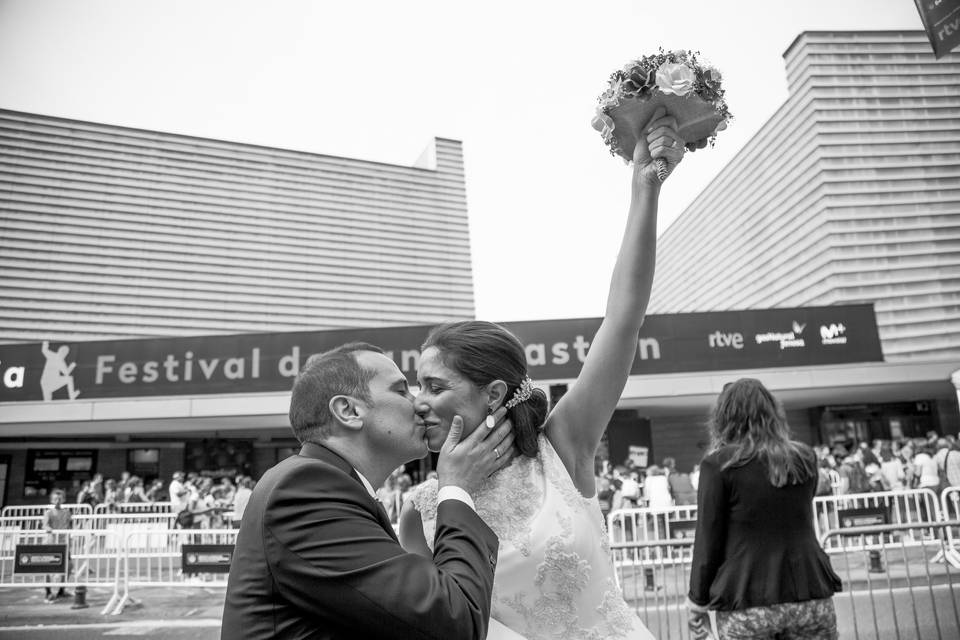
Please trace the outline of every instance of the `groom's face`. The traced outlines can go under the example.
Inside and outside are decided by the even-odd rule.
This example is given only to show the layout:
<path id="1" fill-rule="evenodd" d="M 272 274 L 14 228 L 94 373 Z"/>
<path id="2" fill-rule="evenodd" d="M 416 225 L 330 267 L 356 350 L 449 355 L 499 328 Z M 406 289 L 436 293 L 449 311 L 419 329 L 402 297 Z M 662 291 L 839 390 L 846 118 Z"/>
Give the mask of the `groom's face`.
<path id="1" fill-rule="evenodd" d="M 375 454 L 397 459 L 399 464 L 423 457 L 427 452 L 423 421 L 414 412 L 414 398 L 409 390 L 406 379 L 394 362 L 383 354 L 369 351 L 355 353 L 358 364 L 366 370 L 375 373 L 368 386 L 370 403 L 363 403 L 363 426 L 368 444 Z"/>

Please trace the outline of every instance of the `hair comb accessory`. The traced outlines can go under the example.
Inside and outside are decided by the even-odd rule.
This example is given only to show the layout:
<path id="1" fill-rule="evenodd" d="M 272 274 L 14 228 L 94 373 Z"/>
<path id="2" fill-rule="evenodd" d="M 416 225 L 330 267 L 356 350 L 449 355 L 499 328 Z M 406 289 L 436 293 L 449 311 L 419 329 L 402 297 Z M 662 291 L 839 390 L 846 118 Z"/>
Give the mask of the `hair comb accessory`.
<path id="1" fill-rule="evenodd" d="M 521 384 L 517 389 L 510 400 L 504 405 L 508 410 L 525 401 L 531 397 L 533 389 L 533 381 L 526 375 Z"/>

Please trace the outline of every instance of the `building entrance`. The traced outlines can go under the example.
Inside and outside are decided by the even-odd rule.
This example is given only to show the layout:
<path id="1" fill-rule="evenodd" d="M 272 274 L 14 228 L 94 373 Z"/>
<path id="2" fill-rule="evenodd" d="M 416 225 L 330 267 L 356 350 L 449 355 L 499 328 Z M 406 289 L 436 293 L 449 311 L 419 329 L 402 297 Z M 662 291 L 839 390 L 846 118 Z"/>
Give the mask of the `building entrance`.
<path id="1" fill-rule="evenodd" d="M 869 444 L 878 439 L 897 441 L 912 438 L 924 438 L 929 431 L 941 433 L 934 400 L 921 401 L 902 403 L 869 404 L 824 406 L 814 409 L 816 419 L 813 424 L 819 424 L 819 432 L 821 443 L 831 447 L 842 446 L 851 452 L 862 442 Z"/>

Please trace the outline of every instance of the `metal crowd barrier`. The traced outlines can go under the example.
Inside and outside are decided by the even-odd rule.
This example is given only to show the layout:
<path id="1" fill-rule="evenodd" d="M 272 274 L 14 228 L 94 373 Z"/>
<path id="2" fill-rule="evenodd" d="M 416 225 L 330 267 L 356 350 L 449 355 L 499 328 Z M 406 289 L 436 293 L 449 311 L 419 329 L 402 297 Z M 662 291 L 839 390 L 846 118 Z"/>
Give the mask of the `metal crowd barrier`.
<path id="1" fill-rule="evenodd" d="M 176 520 L 176 513 L 118 513 L 84 514 L 75 516 L 72 520 L 72 529 L 88 529 L 92 530 L 109 529 L 160 529 L 173 528 Z M 28 530 L 43 531 L 43 516 L 18 516 L 14 517 L 0 518 L 0 531 L 13 531 Z"/>
<path id="2" fill-rule="evenodd" d="M 955 568 L 960 570 L 960 528 L 947 526 L 946 532 L 947 545 L 943 552 L 942 556 L 935 557 L 934 561 L 943 561 L 948 562 Z M 948 487 L 943 490 L 940 497 L 941 514 L 944 520 L 960 520 L 960 486 L 956 487 Z"/>
<path id="3" fill-rule="evenodd" d="M 848 528 L 826 532 L 821 539 L 823 546 L 839 550 L 832 557 L 834 569 L 844 582 L 844 593 L 835 594 L 834 601 L 841 628 L 840 637 L 908 640 L 951 639 L 960 638 L 960 573 L 947 562 L 937 564 L 931 561 L 930 554 L 944 555 L 948 548 L 947 529 L 960 527 L 960 520 L 954 519 L 937 523 L 911 523 Z M 927 529 L 933 529 L 936 548 L 908 544 L 917 532 L 923 536 Z"/>
<path id="4" fill-rule="evenodd" d="M 227 587 L 228 573 L 222 568 L 229 568 L 229 560 L 232 548 L 228 552 L 226 547 L 235 545 L 238 529 L 214 529 L 208 530 L 188 529 L 128 532 L 123 539 L 122 563 L 118 568 L 118 574 L 113 595 L 101 613 L 106 614 L 118 614 L 133 600 L 129 588 L 143 586 L 176 587 L 189 586 L 214 587 Z M 187 557 L 193 555 L 192 561 L 201 565 L 211 565 L 215 573 L 199 571 L 194 578 L 183 570 Z M 197 545 L 196 551 L 191 551 L 185 545 Z M 162 544 L 155 543 L 158 538 L 162 540 Z"/>
<path id="5" fill-rule="evenodd" d="M 941 550 L 947 546 L 945 529 L 960 526 L 960 519 L 937 523 L 882 525 L 850 528 L 826 532 L 821 539 L 822 545 L 837 548 L 830 561 L 843 581 L 843 590 L 834 596 L 840 637 L 845 639 L 952 640 L 960 637 L 960 573 L 947 564 L 938 565 L 930 562 L 929 556 L 938 549 L 908 544 L 910 530 L 933 528 Z M 693 539 L 617 542 L 611 544 L 617 581 L 628 604 L 657 638 L 689 640 L 691 636 L 688 626 L 689 615 L 686 605 L 692 559 Z M 869 552 L 864 552 L 866 537 L 882 542 Z M 711 613 L 712 624 L 716 630 L 716 615 Z M 877 562 L 882 564 L 883 573 L 879 573 Z"/>
<path id="6" fill-rule="evenodd" d="M 937 545 L 932 525 L 942 520 L 938 496 L 930 489 L 909 489 L 909 490 L 818 496 L 814 498 L 815 531 L 819 540 L 828 531 L 864 524 L 898 524 L 913 525 L 902 531 L 906 538 L 905 543 L 914 546 Z M 880 536 L 872 537 L 863 537 L 864 550 L 883 543 Z M 831 537 L 825 544 L 824 549 L 829 553 L 838 552 L 838 541 Z"/>
<path id="7" fill-rule="evenodd" d="M 4 506 L 0 512 L 0 518 L 13 518 L 37 516 L 42 517 L 51 507 L 50 503 L 40 505 L 18 505 Z M 82 514 L 91 514 L 93 511 L 89 505 L 84 503 L 79 504 L 69 503 L 65 503 L 61 506 L 70 512 L 75 516 Z"/>
<path id="8" fill-rule="evenodd" d="M 639 508 L 614 510 L 608 516 L 608 534 L 611 543 L 656 541 L 692 537 L 697 517 L 697 505 L 681 505 L 667 508 Z"/>
<path id="9" fill-rule="evenodd" d="M 0 588 L 32 586 L 41 587 L 70 587 L 115 584 L 120 559 L 119 548 L 122 541 L 115 531 L 70 529 L 50 532 L 39 530 L 0 530 Z M 47 573 L 16 573 L 16 554 L 17 545 L 66 545 L 67 559 L 63 571 Z"/>
<path id="10" fill-rule="evenodd" d="M 153 513 L 172 513 L 173 507 L 171 502 L 121 502 L 110 504 L 97 504 L 92 513 L 99 515 L 118 514 Z"/>

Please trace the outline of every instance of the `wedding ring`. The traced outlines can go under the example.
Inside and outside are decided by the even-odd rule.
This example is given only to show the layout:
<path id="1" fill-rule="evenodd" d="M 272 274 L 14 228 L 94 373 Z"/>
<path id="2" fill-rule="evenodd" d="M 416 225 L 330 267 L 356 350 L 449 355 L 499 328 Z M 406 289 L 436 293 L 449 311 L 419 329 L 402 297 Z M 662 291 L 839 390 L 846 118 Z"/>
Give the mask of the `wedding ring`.
<path id="1" fill-rule="evenodd" d="M 501 455 L 497 447 L 496 447 L 493 449 L 497 459 L 498 459 L 502 456 Z"/>

